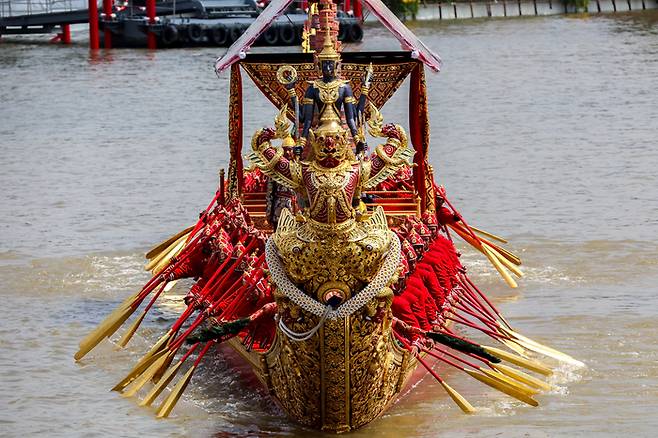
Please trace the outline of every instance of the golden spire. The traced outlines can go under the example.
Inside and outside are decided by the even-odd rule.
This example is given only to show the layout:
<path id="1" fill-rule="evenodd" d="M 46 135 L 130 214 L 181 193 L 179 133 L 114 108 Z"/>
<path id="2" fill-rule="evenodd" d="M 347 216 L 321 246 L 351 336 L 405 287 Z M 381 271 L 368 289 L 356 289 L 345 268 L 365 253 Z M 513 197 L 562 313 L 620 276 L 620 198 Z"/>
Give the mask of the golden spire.
<path id="1" fill-rule="evenodd" d="M 337 62 L 341 61 L 340 60 L 340 54 L 336 51 L 334 43 L 331 36 L 331 28 L 327 21 L 324 28 L 322 29 L 325 34 L 325 37 L 322 51 L 316 56 L 320 62 L 330 60 Z"/>

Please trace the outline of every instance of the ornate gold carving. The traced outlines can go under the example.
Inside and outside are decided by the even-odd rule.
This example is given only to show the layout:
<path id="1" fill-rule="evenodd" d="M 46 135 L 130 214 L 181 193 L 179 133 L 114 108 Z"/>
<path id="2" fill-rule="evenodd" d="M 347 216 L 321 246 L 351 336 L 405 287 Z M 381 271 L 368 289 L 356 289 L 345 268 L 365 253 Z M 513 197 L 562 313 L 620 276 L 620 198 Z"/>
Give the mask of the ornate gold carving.
<path id="1" fill-rule="evenodd" d="M 289 85 L 293 83 L 297 80 L 298 76 L 296 69 L 291 65 L 287 64 L 283 65 L 277 69 L 276 77 L 280 84 L 285 85 L 283 86 Z"/>
<path id="2" fill-rule="evenodd" d="M 373 82 L 368 91 L 369 100 L 379 108 L 392 96 L 412 70 L 417 67 L 417 61 L 411 61 L 407 63 L 385 64 L 373 64 Z M 277 71 L 284 63 L 241 62 L 241 66 L 260 89 L 267 98 L 271 100 L 276 107 L 280 108 L 290 101 L 288 90 L 275 79 Z M 348 63 L 342 62 L 341 67 L 341 77 L 351 83 L 354 91 L 360 93 L 363 80 L 369 64 Z M 297 95 L 303 96 L 308 83 L 318 78 L 317 66 L 312 62 L 300 62 L 291 65 L 297 70 L 298 78 L 295 89 Z M 292 108 L 288 107 L 288 119 L 295 120 Z"/>
<path id="3" fill-rule="evenodd" d="M 330 281 L 325 283 L 318 288 L 317 295 L 317 300 L 325 304 L 326 304 L 331 296 L 339 296 L 341 299 L 341 303 L 347 300 L 351 297 L 351 292 L 349 287 L 346 283 L 338 281 Z"/>
<path id="4" fill-rule="evenodd" d="M 429 212 L 435 215 L 436 209 L 436 197 L 434 187 L 434 171 L 433 166 L 426 164 L 427 171 L 425 177 L 426 194 L 425 199 L 425 212 Z"/>
<path id="5" fill-rule="evenodd" d="M 336 62 L 340 61 L 340 54 L 336 50 L 334 43 L 331 38 L 331 34 L 328 28 L 323 29 L 326 33 L 322 51 L 317 55 L 318 61 L 332 61 Z"/>
<path id="6" fill-rule="evenodd" d="M 370 106 L 370 116 L 368 120 L 368 130 L 371 135 L 375 137 L 382 137 L 383 116 L 376 106 L 371 102 L 369 108 Z"/>
<path id="7" fill-rule="evenodd" d="M 301 424 L 331 432 L 344 432 L 358 428 L 378 417 L 397 396 L 416 366 L 395 343 L 391 335 L 390 312 L 390 300 L 386 292 L 348 318 L 328 321 L 312 339 L 295 343 L 279 332 L 274 346 L 266 355 L 271 385 L 270 389 L 291 418 Z M 287 326 L 298 332 L 309 330 L 317 323 L 318 319 L 295 305 L 279 293 L 274 293 L 279 307 L 279 314 Z"/>
<path id="8" fill-rule="evenodd" d="M 331 104 L 335 103 L 338 99 L 339 95 L 339 89 L 343 86 L 348 83 L 348 80 L 337 79 L 330 82 L 325 82 L 321 80 L 312 81 L 311 85 L 319 90 L 320 99 L 323 103 L 327 104 Z"/>
<path id="9" fill-rule="evenodd" d="M 345 171 L 331 172 L 326 169 L 318 172 L 317 166 L 315 170 L 311 175 L 311 180 L 314 186 L 318 188 L 316 195 L 311 201 L 311 216 L 316 216 L 322 211 L 327 210 L 327 224 L 336 224 L 336 208 L 338 207 L 345 212 L 351 210 L 351 199 L 347 198 L 346 194 L 344 189 L 349 182 L 351 175 Z M 348 162 L 345 162 L 351 170 L 352 165 Z"/>
<path id="10" fill-rule="evenodd" d="M 283 139 L 290 135 L 290 131 L 291 123 L 287 119 L 285 115 L 287 110 L 287 105 L 284 105 L 279 112 L 275 117 L 275 138 L 279 139 Z"/>
<path id="11" fill-rule="evenodd" d="M 277 170 L 279 165 L 285 153 L 282 146 L 291 146 L 295 142 L 290 136 L 290 125 L 285 116 L 287 106 L 284 106 L 275 118 L 275 124 L 276 128 L 273 136 L 271 135 L 263 140 L 263 135 L 266 129 L 259 129 L 252 137 L 251 143 L 252 151 L 247 157 L 251 162 L 253 166 L 257 167 L 264 173 L 277 182 L 289 188 L 297 191 L 301 191 L 302 173 L 299 161 L 288 160 L 285 165 L 286 173 Z M 282 139 L 282 145 L 278 147 L 274 147 L 267 138 L 274 139 Z M 270 155 L 266 155 L 269 149 Z"/>
<path id="12" fill-rule="evenodd" d="M 362 176 L 361 190 L 374 187 L 396 172 L 402 167 L 412 165 L 408 162 L 413 158 L 414 151 L 408 147 L 408 139 L 405 130 L 399 125 L 389 125 L 383 126 L 383 117 L 377 108 L 371 104 L 370 107 L 370 117 L 368 121 L 369 130 L 370 134 L 376 137 L 386 138 L 386 143 L 377 146 L 375 152 L 378 158 L 382 160 L 386 165 L 375 174 L 371 176 L 368 170 L 368 177 Z"/>
<path id="13" fill-rule="evenodd" d="M 324 224 L 310 219 L 301 224 L 292 219 L 292 215 L 288 212 L 282 214 L 277 231 L 272 237 L 273 238 L 289 277 L 294 283 L 303 284 L 306 292 L 314 296 L 322 285 L 328 282 L 337 281 L 347 284 L 351 291 L 359 290 L 372 279 L 377 272 L 390 245 L 392 236 L 386 225 L 386 219 L 381 207 L 370 219 L 360 222 L 349 220 L 338 225 Z"/>

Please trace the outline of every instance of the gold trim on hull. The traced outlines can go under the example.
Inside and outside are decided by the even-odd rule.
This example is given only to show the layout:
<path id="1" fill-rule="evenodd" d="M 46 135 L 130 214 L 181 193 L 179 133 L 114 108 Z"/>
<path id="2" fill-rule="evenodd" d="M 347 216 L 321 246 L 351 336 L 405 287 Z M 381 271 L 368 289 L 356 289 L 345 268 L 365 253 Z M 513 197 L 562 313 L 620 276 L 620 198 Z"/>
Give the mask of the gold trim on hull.
<path id="1" fill-rule="evenodd" d="M 291 419 L 302 425 L 327 432 L 340 433 L 358 429 L 381 415 L 397 398 L 416 368 L 418 362 L 395 343 L 391 331 L 390 312 L 387 308 L 383 317 L 377 318 L 372 309 L 376 308 L 381 299 L 374 299 L 369 305 L 347 318 L 326 321 L 321 329 L 309 340 L 298 342 L 291 340 L 277 328 L 277 337 L 271 349 L 264 353 L 248 352 L 238 340 L 230 343 L 251 365 L 255 373 Z M 299 315 L 294 322 L 290 322 L 290 328 L 296 331 L 305 331 L 318 324 L 319 318 L 296 307 L 292 312 Z M 279 315 L 288 314 L 293 306 L 287 300 L 281 299 Z"/>

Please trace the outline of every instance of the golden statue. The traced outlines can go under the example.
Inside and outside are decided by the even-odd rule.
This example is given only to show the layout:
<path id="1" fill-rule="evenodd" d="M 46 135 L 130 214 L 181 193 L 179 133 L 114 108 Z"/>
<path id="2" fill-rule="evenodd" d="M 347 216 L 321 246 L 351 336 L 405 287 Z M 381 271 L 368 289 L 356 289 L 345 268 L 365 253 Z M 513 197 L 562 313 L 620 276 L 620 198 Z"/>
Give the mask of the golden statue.
<path id="1" fill-rule="evenodd" d="M 253 164 L 275 181 L 295 191 L 303 197 L 308 208 L 303 210 L 295 218 L 288 209 L 282 213 L 276 232 L 272 238 L 285 266 L 286 273 L 293 282 L 304 286 L 305 292 L 325 304 L 339 305 L 367 284 L 377 272 L 394 236 L 388 228 L 383 210 L 379 207 L 369 217 L 359 205 L 362 191 L 373 187 L 407 165 L 414 152 L 408 146 L 406 133 L 401 126 L 390 124 L 382 126 L 383 118 L 375 107 L 371 106 L 370 132 L 373 136 L 386 138 L 386 142 L 376 148 L 369 160 L 356 160 L 352 150 L 353 140 L 342 125 L 338 114 L 333 111 L 324 111 L 317 127 L 309 130 L 310 149 L 306 160 L 300 161 L 286 158 L 282 147 L 272 146 L 271 140 L 288 138 L 285 108 L 276 118 L 276 129 L 267 128 L 257 131 L 252 140 L 253 151 L 249 157 Z"/>

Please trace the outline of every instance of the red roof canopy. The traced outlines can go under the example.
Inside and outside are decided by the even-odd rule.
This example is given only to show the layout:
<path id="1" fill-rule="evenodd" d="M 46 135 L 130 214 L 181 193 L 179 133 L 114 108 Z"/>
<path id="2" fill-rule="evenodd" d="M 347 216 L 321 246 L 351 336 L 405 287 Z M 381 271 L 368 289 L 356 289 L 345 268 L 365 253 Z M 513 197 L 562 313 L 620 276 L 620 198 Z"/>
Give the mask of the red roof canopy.
<path id="1" fill-rule="evenodd" d="M 441 58 L 429 48 L 390 11 L 381 0 L 362 0 L 383 25 L 398 39 L 403 49 L 412 52 L 412 56 L 418 59 L 430 68 L 436 72 L 440 71 L 441 63 Z M 258 38 L 284 10 L 288 7 L 292 0 L 272 0 L 265 9 L 242 35 L 242 36 L 231 45 L 225 54 L 216 61 L 215 70 L 219 74 L 236 62 L 245 57 L 246 53 Z"/>

